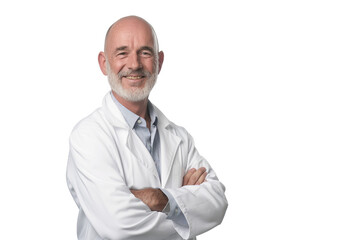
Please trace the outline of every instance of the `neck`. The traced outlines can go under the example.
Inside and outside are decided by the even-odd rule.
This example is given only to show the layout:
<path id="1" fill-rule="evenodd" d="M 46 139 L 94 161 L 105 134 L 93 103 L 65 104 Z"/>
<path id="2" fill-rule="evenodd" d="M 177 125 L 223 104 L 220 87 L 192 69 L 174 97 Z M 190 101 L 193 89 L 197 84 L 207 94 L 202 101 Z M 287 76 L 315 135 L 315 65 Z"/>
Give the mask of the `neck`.
<path id="1" fill-rule="evenodd" d="M 144 119 L 146 119 L 147 111 L 148 98 L 145 98 L 144 100 L 137 102 L 131 102 L 124 99 L 117 94 L 115 93 L 117 92 L 112 91 L 112 93 L 117 100 L 125 107 L 132 112 L 141 117 Z"/>

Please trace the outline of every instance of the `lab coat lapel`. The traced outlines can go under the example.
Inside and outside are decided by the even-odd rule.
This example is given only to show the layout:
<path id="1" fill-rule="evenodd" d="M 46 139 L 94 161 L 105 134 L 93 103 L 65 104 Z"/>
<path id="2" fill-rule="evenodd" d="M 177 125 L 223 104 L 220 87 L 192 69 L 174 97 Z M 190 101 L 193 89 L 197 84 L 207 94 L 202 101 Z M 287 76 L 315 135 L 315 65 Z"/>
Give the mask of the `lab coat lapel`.
<path id="1" fill-rule="evenodd" d="M 161 155 L 160 153 L 161 169 L 161 176 L 162 180 L 161 182 L 163 187 L 165 187 L 170 176 L 171 171 L 174 162 L 176 158 L 178 149 L 181 142 L 181 138 L 176 135 L 173 131 L 172 124 L 159 109 L 154 106 L 154 109 L 159 119 L 158 124 L 158 131 L 160 139 L 160 147 Z"/>
<path id="2" fill-rule="evenodd" d="M 160 181 L 156 167 L 153 159 L 151 155 L 139 138 L 134 131 L 130 130 L 129 131 L 126 146 L 128 149 L 137 160 L 138 162 L 142 164 Z"/>
<path id="3" fill-rule="evenodd" d="M 126 141 L 126 146 L 129 151 L 138 162 L 143 165 L 159 180 L 159 177 L 156 169 L 155 164 L 150 154 L 144 145 L 133 130 L 129 127 L 120 111 L 115 104 L 112 99 L 110 92 L 104 97 L 103 103 L 103 109 L 106 116 L 109 121 L 115 128 L 115 130 L 119 137 L 124 140 L 125 137 Z"/>
<path id="4" fill-rule="evenodd" d="M 160 137 L 161 153 L 161 168 L 162 184 L 163 188 L 166 184 L 169 178 L 172 166 L 176 156 L 177 151 L 179 147 L 181 140 L 180 138 L 169 131 L 170 130 L 164 129 L 160 129 L 159 133 Z"/>

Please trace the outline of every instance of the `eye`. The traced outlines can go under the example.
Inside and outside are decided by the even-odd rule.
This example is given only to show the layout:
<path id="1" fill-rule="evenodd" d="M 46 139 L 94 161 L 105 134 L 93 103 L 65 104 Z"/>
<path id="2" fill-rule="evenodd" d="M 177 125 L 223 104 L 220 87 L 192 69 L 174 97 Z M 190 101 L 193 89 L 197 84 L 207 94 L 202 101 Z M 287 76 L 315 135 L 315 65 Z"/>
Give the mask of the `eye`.
<path id="1" fill-rule="evenodd" d="M 152 55 L 153 54 L 149 51 L 145 51 L 147 50 L 141 52 L 141 56 L 147 57 L 151 57 Z"/>
<path id="2" fill-rule="evenodd" d="M 124 51 L 125 52 L 118 52 L 116 56 L 118 56 L 122 57 L 126 55 L 128 53 Z"/>

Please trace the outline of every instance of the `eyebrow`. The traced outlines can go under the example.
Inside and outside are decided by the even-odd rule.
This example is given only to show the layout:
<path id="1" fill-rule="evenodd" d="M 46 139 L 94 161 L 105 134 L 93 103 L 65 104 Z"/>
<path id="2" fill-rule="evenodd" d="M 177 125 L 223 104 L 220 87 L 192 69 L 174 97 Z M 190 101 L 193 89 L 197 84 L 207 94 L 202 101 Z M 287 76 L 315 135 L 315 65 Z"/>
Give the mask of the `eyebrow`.
<path id="1" fill-rule="evenodd" d="M 117 47 L 115 51 L 116 52 L 125 50 L 129 47 L 125 46 L 120 46 L 122 47 Z"/>

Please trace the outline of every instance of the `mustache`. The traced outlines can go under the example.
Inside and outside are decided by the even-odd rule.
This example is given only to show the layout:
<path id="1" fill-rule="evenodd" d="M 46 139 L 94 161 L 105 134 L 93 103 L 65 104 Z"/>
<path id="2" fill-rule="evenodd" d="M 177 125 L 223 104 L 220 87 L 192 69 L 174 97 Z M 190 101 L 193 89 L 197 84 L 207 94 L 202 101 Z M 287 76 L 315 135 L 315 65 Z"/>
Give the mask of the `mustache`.
<path id="1" fill-rule="evenodd" d="M 139 69 L 135 70 L 127 70 L 121 71 L 117 74 L 120 80 L 123 77 L 130 75 L 133 75 L 144 76 L 148 78 L 151 77 L 152 74 L 150 72 L 143 69 Z"/>

